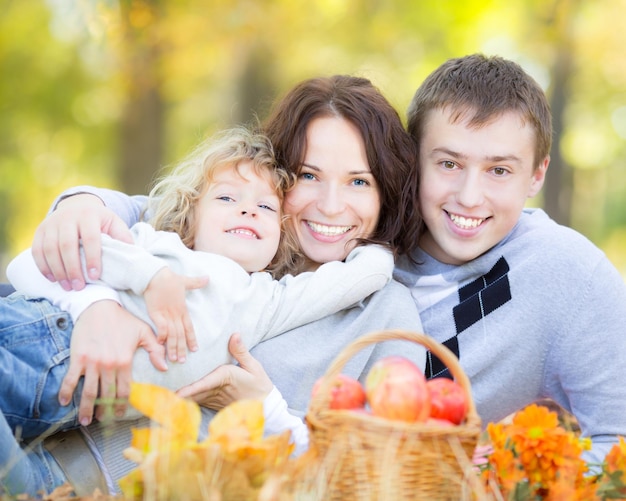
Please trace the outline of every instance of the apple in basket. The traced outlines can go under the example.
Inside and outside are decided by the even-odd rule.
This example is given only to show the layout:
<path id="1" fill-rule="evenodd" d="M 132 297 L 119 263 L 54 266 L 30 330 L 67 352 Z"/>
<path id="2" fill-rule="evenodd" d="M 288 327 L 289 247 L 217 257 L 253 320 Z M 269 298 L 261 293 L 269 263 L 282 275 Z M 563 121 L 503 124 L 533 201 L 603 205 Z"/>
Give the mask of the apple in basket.
<path id="1" fill-rule="evenodd" d="M 389 356 L 381 359 L 374 364 L 367 375 L 365 383 L 365 389 L 368 403 L 373 415 L 390 419 L 412 422 L 423 422 L 430 417 L 430 396 L 423 373 L 414 363 L 404 357 L 396 356 Z"/>
<path id="2" fill-rule="evenodd" d="M 437 418 L 429 417 L 425 422 L 426 425 L 441 427 L 452 427 L 456 426 L 455 424 L 450 421 L 446 419 Z"/>
<path id="3" fill-rule="evenodd" d="M 431 407 L 430 416 L 433 418 L 444 419 L 458 425 L 462 423 L 465 418 L 468 411 L 468 401 L 464 390 L 456 381 L 443 377 L 440 377 L 428 380 L 427 385 L 430 393 Z"/>
<path id="4" fill-rule="evenodd" d="M 331 388 L 329 408 L 334 410 L 345 409 L 359 409 L 364 407 L 366 400 L 365 390 L 359 381 L 344 374 L 340 373 L 337 376 Z M 312 397 L 318 392 L 324 377 L 317 379 L 312 390 Z"/>

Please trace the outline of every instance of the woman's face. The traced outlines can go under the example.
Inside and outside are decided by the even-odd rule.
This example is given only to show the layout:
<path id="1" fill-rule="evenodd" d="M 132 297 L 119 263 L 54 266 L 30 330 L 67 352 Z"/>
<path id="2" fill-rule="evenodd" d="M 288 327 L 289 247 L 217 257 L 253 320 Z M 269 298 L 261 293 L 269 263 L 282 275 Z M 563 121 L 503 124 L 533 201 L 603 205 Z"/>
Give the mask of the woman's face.
<path id="1" fill-rule="evenodd" d="M 307 147 L 303 165 L 295 187 L 285 195 L 284 212 L 289 215 L 302 250 L 311 263 L 311 270 L 328 261 L 343 260 L 355 246 L 354 239 L 369 237 L 375 229 L 378 221 L 381 203 L 377 185 L 368 163 L 363 139 L 358 129 L 345 119 L 337 117 L 321 117 L 311 121 L 307 128 Z"/>

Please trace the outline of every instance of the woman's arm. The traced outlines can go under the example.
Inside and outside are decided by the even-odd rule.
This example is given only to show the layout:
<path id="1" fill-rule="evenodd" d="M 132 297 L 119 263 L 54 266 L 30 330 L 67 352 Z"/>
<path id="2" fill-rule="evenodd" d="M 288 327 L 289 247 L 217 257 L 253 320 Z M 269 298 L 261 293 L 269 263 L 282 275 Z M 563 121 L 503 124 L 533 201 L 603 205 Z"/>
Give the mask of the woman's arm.
<path id="1" fill-rule="evenodd" d="M 105 233 L 114 238 L 127 242 L 131 241 L 128 227 L 138 221 L 146 200 L 143 196 L 131 197 L 119 192 L 86 187 L 80 187 L 65 193 L 53 204 L 50 214 L 37 228 L 32 246 L 34 259 L 43 275 L 51 281 L 58 281 L 65 290 L 79 290 L 84 287 L 85 281 L 80 264 L 79 249 L 79 241 L 83 242 L 90 279 L 99 279 L 101 271 L 100 250 L 100 233 Z"/>

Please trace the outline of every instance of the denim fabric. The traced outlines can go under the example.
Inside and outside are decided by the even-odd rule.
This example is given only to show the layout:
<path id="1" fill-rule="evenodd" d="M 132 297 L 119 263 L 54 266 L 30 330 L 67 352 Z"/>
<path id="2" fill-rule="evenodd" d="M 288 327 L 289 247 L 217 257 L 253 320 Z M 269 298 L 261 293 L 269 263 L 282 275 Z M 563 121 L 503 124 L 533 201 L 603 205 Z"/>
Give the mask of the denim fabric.
<path id="1" fill-rule="evenodd" d="M 76 410 L 80 388 L 70 406 L 61 407 L 57 398 L 60 385 L 68 367 L 70 338 L 73 326 L 70 316 L 43 299 L 28 299 L 18 293 L 0 300 L 0 378 L 3 387 L 0 392 L 0 493 L 17 494 L 24 493 L 34 496 L 42 491 L 48 493 L 66 481 L 64 474 L 49 452 L 42 447 L 39 436 L 45 432 L 78 426 Z"/>
<path id="2" fill-rule="evenodd" d="M 31 439 L 49 431 L 79 426 L 77 415 L 78 391 L 69 406 L 61 407 L 58 401 L 58 393 L 63 379 L 69 366 L 70 340 L 73 324 L 69 314 L 60 310 L 44 299 L 27 298 L 19 294 L 14 294 L 6 298 L 0 298 L 0 379 L 4 385 L 0 392 L 0 408 L 13 431 L 26 439 Z"/>
<path id="3" fill-rule="evenodd" d="M 34 440 L 31 444 L 19 444 L 2 413 L 0 413 L 0 495 L 5 494 L 13 495 L 24 494 L 35 497 L 44 493 L 50 493 L 57 487 L 67 482 L 66 477 L 59 466 L 47 450 L 46 451 L 38 440 Z"/>

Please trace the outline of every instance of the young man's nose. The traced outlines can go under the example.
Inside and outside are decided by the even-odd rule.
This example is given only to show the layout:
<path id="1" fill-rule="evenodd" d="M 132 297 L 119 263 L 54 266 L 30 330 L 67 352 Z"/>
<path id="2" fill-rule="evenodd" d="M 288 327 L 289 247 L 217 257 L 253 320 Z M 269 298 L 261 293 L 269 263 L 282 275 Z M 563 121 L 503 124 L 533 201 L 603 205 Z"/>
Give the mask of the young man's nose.
<path id="1" fill-rule="evenodd" d="M 459 204 L 465 207 L 476 207 L 483 203 L 484 198 L 483 187 L 481 181 L 481 177 L 478 173 L 470 172 L 466 172 L 459 180 L 459 184 L 457 187 L 457 193 L 456 197 Z"/>

